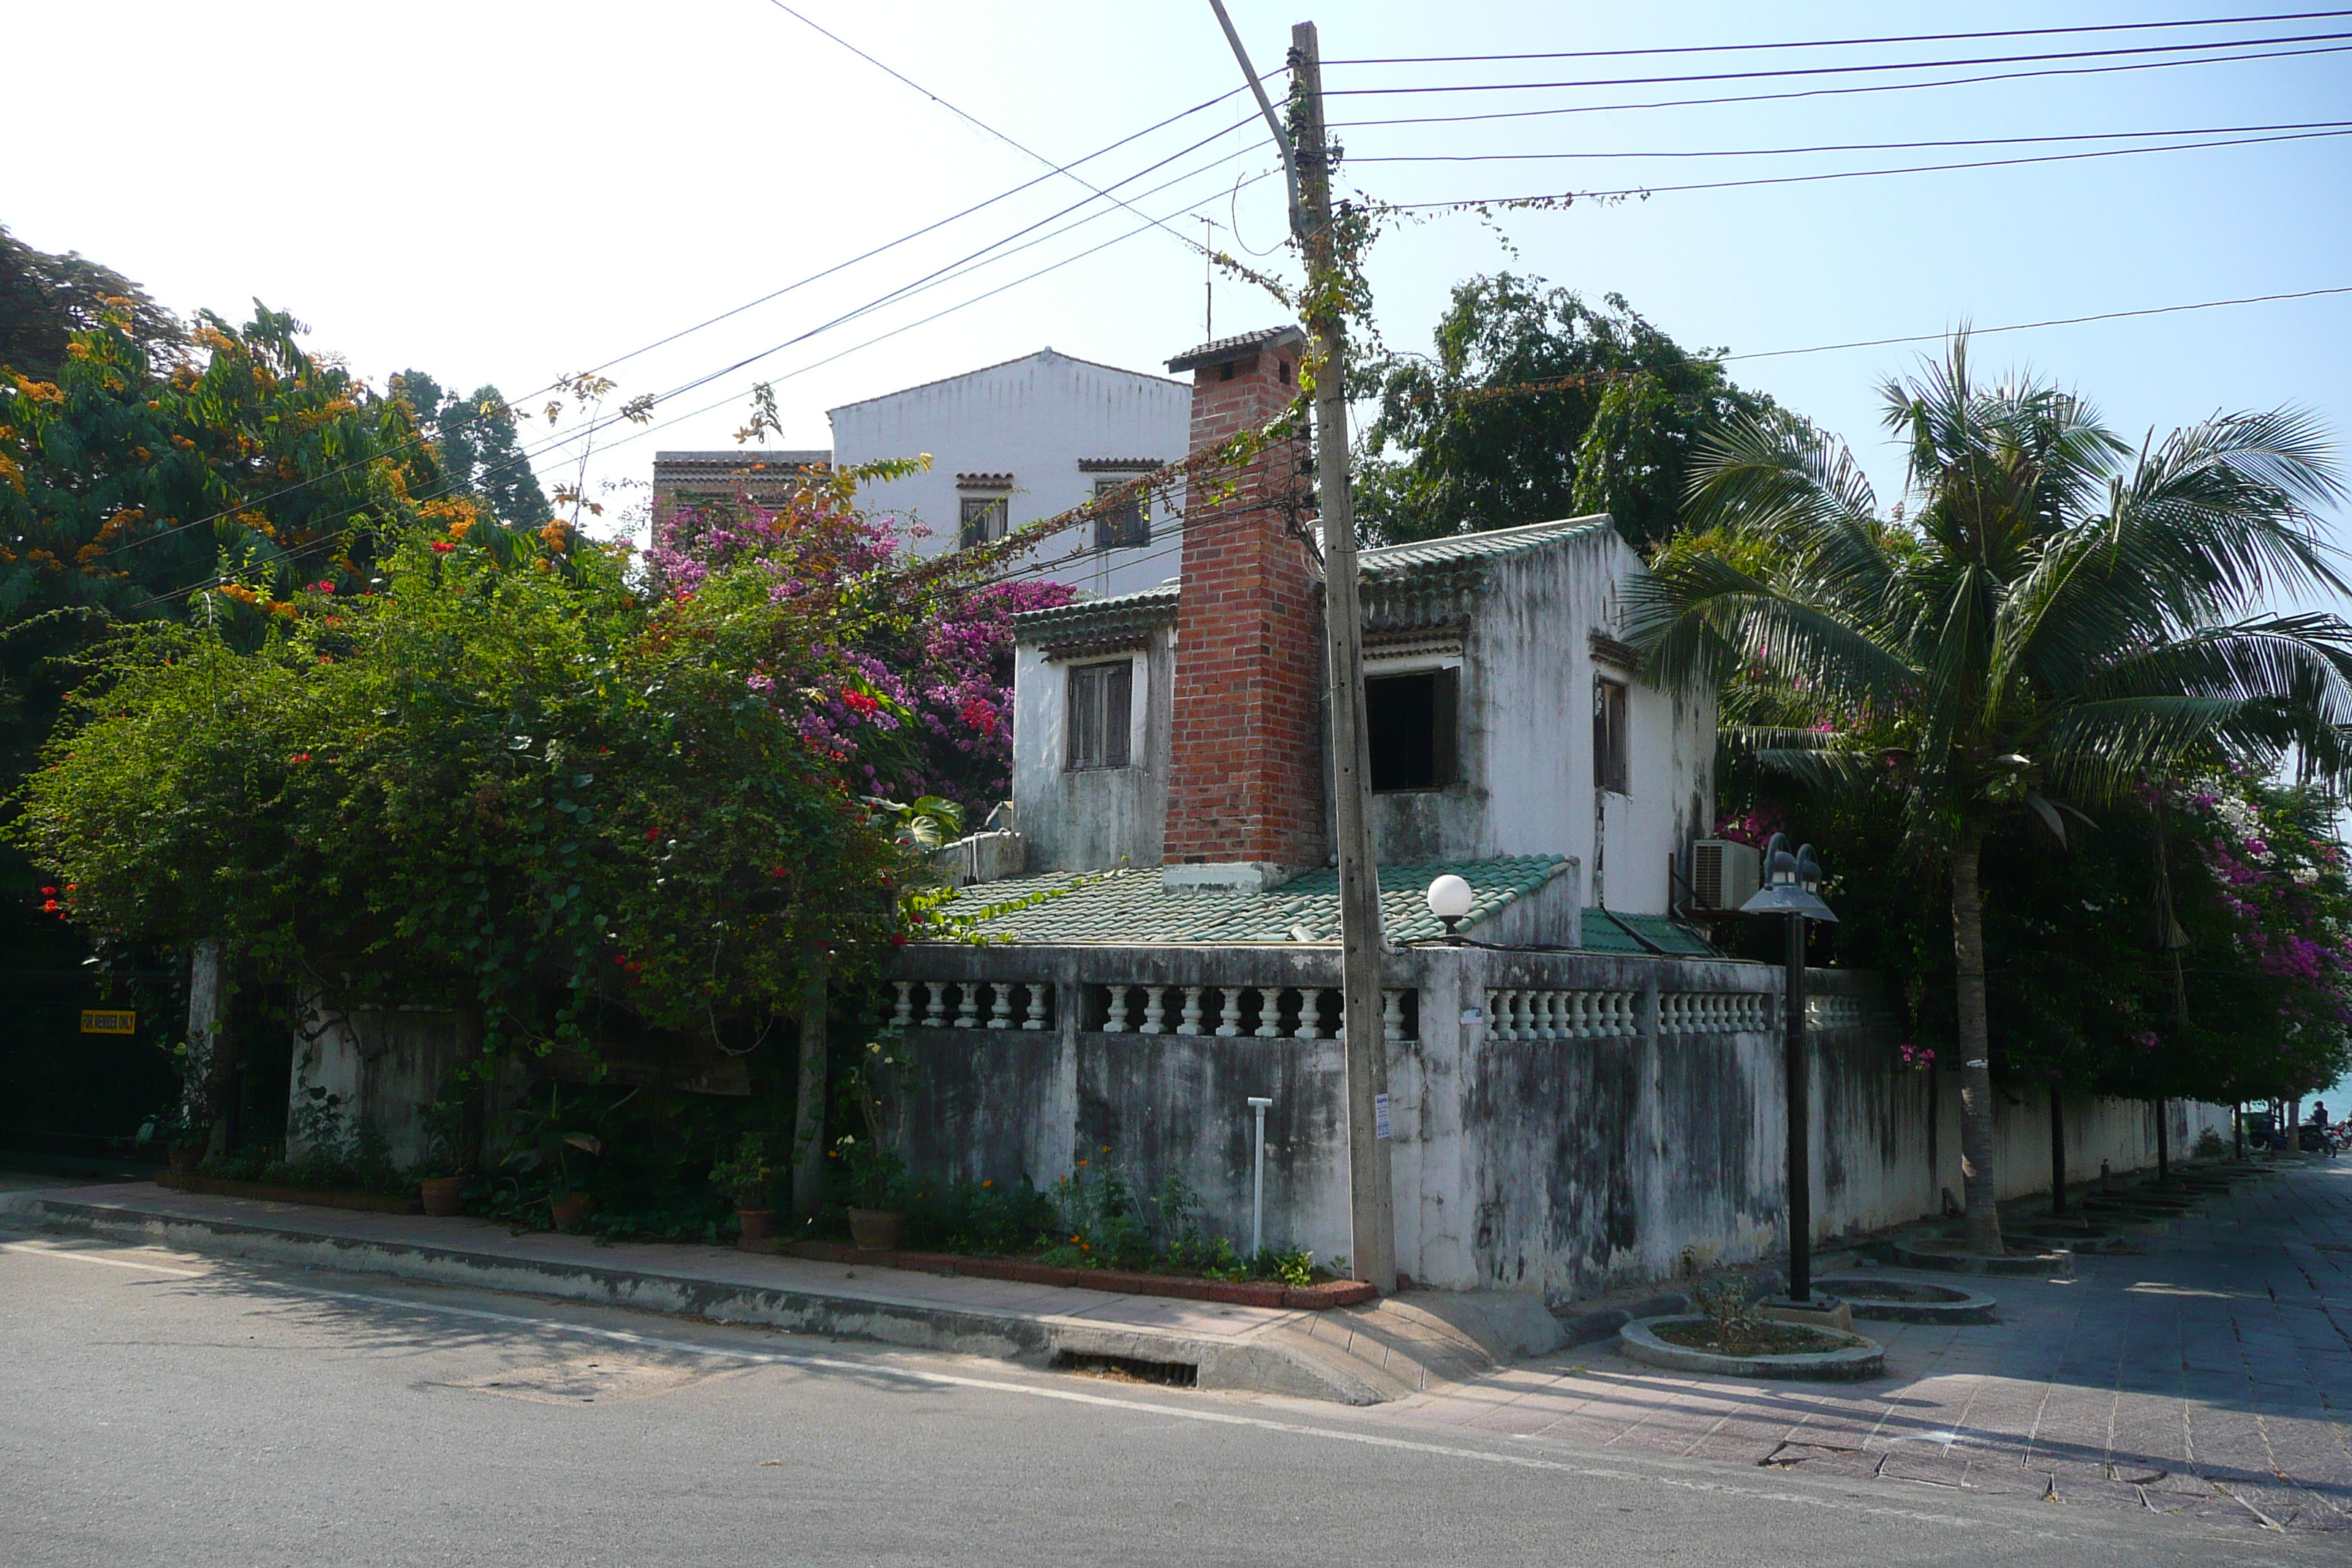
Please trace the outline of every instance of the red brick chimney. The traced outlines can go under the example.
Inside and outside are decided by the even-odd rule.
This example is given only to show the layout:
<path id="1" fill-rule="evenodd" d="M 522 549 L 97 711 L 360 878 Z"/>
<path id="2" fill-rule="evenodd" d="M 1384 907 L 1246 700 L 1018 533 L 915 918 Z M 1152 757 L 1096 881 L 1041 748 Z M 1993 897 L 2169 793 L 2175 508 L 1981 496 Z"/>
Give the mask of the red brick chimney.
<path id="1" fill-rule="evenodd" d="M 1164 846 L 1168 886 L 1260 888 L 1327 860 L 1320 711 L 1324 660 L 1314 566 L 1303 541 L 1288 532 L 1291 500 L 1313 479 L 1304 440 L 1270 447 L 1240 473 L 1215 468 L 1193 474 L 1185 516 L 1175 659 L 1171 757 Z M 1303 334 L 1293 326 L 1214 341 L 1169 362 L 1170 371 L 1194 371 L 1189 447 L 1194 455 L 1274 419 L 1295 396 Z"/>

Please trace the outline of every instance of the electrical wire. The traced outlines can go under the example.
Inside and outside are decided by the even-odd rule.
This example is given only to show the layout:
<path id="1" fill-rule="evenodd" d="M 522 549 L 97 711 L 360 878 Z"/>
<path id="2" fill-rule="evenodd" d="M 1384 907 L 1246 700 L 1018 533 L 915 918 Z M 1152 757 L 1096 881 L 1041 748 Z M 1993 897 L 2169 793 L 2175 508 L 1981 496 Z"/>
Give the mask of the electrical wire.
<path id="1" fill-rule="evenodd" d="M 1071 165 L 1059 163 L 950 101 L 862 48 L 820 25 L 782 0 L 769 0 L 770 5 L 935 103 L 956 117 L 1049 169 L 1072 180 L 1098 197 L 1117 202 L 1139 217 L 1147 216 L 1075 174 Z M 1164 231 L 1198 254 L 1212 255 L 1210 247 L 1166 224 L 1159 225 Z M 1267 72 L 1257 79 L 1262 81 L 1276 73 Z"/>
<path id="2" fill-rule="evenodd" d="M 2275 45 L 2337 42 L 2352 37 L 2351 31 L 2302 35 L 2287 35 L 2219 42 L 2200 41 L 2098 49 L 1895 62 L 1784 67 L 1745 71 L 1694 73 L 1681 75 L 1524 82 L 1412 85 L 1326 89 L 1325 98 L 1521 91 L 1677 85 L 1716 81 L 1737 81 L 2001 65 L 2037 64 L 2064 60 L 2099 59 L 2138 55 L 2186 53 L 2201 50 L 2264 48 Z"/>
<path id="3" fill-rule="evenodd" d="M 1587 160 L 1697 159 L 1801 155 L 1832 153 L 2019 145 L 2180 136 L 2220 136 L 2352 128 L 2352 120 L 2240 126 L 1861 143 L 1839 143 L 1789 147 L 1733 149 L 1405 154 L 1349 157 L 1349 166 L 1375 163 L 1437 163 Z"/>
<path id="4" fill-rule="evenodd" d="M 1536 205 L 1578 199 L 1612 199 L 1683 193 L 2039 164 L 2182 151 L 2257 145 L 2352 135 L 2352 130 L 2328 130 L 2268 136 L 2088 151 L 1882 169 L 1841 171 L 1609 190 L 1391 204 L 1397 210 L 1464 209 Z"/>
<path id="5" fill-rule="evenodd" d="M 749 358 L 656 395 L 653 402 L 656 405 L 725 375 L 815 335 L 877 310 L 929 286 L 944 275 L 954 274 L 958 268 L 964 268 L 1010 242 L 1089 204 L 1088 200 L 1082 200 L 1038 220 L 1010 236 L 984 247 L 893 290 L 889 293 L 834 319 Z M 110 547 L 93 559 L 94 563 L 146 544 L 205 526 L 242 511 L 264 506 L 313 485 L 366 468 L 381 458 L 414 449 L 427 443 L 427 439 L 421 432 L 416 436 L 386 449 L 295 482 L 260 497 L 251 499 L 235 507 L 225 509 L 208 516 L 176 524 Z M 760 299 L 646 345 L 597 366 L 597 371 L 608 368 L 667 343 L 764 302 L 836 272 L 851 263 L 843 263 L 811 275 Z M 1168 163 L 1207 145 L 1235 131 L 1255 123 L 1256 117 L 1253 114 L 1115 183 L 1113 189 L 1164 166 Z M 1247 89 L 1235 89 L 1169 119 L 1135 135 L 1148 134 L 1190 116 L 1201 108 L 1210 107 Z M 936 229 L 942 224 L 954 221 L 953 217 L 928 226 L 865 254 L 869 257 Z M 569 433 L 563 439 L 535 450 L 534 456 L 555 450 L 604 426 L 593 424 L 584 430 Z M 524 400 L 510 400 L 508 405 L 511 409 L 520 401 L 525 401 L 564 384 L 551 383 L 533 393 L 526 395 Z M 1087 155 L 1087 159 L 1134 140 L 1134 135 Z M 1195 170 L 1176 181 L 1168 182 L 1143 195 L 1149 195 L 1204 171 Z M 1003 194 L 991 202 L 1034 185 L 1040 182 L 1033 180 Z M 966 209 L 956 216 L 965 216 L 990 204 L 982 203 Z M 1236 153 L 1209 166 L 1218 166 L 1243 153 Z M 616 416 L 604 422 L 608 425 L 620 416 Z"/>
<path id="6" fill-rule="evenodd" d="M 1996 73 L 1922 82 L 1891 82 L 1800 89 L 1784 91 L 1662 100 L 1555 106 L 1533 109 L 1357 120 L 1331 122 L 1332 130 L 1411 125 L 1477 122 L 1537 118 L 1570 114 L 1728 105 L 1943 88 L 2054 77 L 2075 77 L 2210 64 L 2244 63 L 2346 52 L 2346 45 L 2191 60 L 2171 59 Z"/>
<path id="7" fill-rule="evenodd" d="M 1511 54 L 1338 58 L 1323 60 L 1326 67 L 1500 62 L 1540 59 L 1618 58 L 1969 41 L 1996 38 L 2113 33 L 2330 19 L 2352 16 L 2352 11 L 2333 10 L 2225 17 L 1901 36 Z"/>
<path id="8" fill-rule="evenodd" d="M 1129 240 L 1152 232 L 1213 199 L 1222 199 L 1222 191 L 1216 198 L 1208 198 L 1127 232 L 972 297 L 775 377 L 771 384 L 787 380 L 961 310 Z M 287 565 L 316 558 L 320 550 L 365 525 L 369 507 L 360 505 L 339 515 L 345 524 L 302 541 L 284 551 Z M 623 422 L 625 416 L 615 413 L 485 470 L 486 474 L 503 473 Z M 638 427 L 601 448 L 607 452 L 731 403 L 740 394 L 731 395 L 660 423 Z M 220 576 L 216 574 L 186 586 L 152 595 L 124 608 L 121 613 L 127 616 L 217 584 Z M 1267 169 L 1244 182 L 1244 185 L 1270 177 L 1279 171 Z"/>

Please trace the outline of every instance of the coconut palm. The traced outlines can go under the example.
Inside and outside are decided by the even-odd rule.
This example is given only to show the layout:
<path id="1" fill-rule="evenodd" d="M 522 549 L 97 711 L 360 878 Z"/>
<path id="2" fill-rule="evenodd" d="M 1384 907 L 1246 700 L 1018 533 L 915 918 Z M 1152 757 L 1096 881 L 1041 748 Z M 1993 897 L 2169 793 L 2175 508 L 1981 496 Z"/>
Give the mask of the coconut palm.
<path id="1" fill-rule="evenodd" d="M 2140 787 L 2223 759 L 2268 766 L 2296 746 L 2305 764 L 2341 773 L 2352 710 L 2352 626 L 2330 615 L 2269 613 L 2278 593 L 2347 591 L 2318 533 L 2314 510 L 2343 494 L 2326 437 L 2308 416 L 2293 411 L 2219 416 L 2133 451 L 2078 396 L 2026 379 L 1982 389 L 1970 379 L 1965 334 L 1921 376 L 1883 386 L 1886 424 L 1908 450 L 1905 504 L 1886 514 L 1846 448 L 1801 423 L 1738 425 L 1711 445 L 1693 479 L 1694 520 L 1708 530 L 1669 546 L 1628 599 L 1629 626 L 1662 679 L 1717 681 L 1725 689 L 1726 742 L 1821 789 L 1897 789 L 1912 840 L 1948 879 L 1957 974 L 1957 1042 L 1962 1058 L 1967 1232 L 1971 1250 L 2000 1251 L 1979 872 L 1988 829 L 2005 813 L 2030 812 L 2063 842 L 2069 816 L 2133 803 Z"/>

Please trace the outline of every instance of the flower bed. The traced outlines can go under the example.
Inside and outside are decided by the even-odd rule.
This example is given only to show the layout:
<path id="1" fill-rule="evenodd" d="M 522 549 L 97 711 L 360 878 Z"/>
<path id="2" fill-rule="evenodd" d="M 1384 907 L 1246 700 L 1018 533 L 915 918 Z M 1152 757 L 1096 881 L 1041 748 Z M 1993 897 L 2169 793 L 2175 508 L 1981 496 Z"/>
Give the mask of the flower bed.
<path id="1" fill-rule="evenodd" d="M 422 1201 L 415 1195 L 325 1188 L 310 1188 L 241 1181 L 201 1174 L 178 1175 L 166 1171 L 156 1175 L 157 1184 L 176 1191 L 329 1207 L 343 1210 L 405 1215 L 422 1213 Z"/>
<path id="2" fill-rule="evenodd" d="M 1372 1300 L 1378 1292 L 1369 1281 L 1338 1280 L 1297 1286 L 1270 1281 L 1225 1281 L 1178 1275 L 1066 1267 L 1017 1258 L 916 1252 L 866 1250 L 840 1242 L 800 1241 L 783 1243 L 779 1250 L 789 1256 L 833 1263 L 866 1265 L 1056 1286 L 1072 1286 L 1120 1293 L 1160 1296 L 1237 1305 L 1319 1310 Z"/>

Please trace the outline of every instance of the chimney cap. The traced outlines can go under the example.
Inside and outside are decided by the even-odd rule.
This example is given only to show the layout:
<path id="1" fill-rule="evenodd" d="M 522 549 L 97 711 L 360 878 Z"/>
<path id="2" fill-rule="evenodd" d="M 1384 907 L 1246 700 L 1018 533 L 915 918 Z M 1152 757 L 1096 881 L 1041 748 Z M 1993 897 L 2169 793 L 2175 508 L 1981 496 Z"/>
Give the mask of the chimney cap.
<path id="1" fill-rule="evenodd" d="M 1167 367 L 1171 374 L 1243 359 L 1273 348 L 1305 343 L 1305 333 L 1293 323 L 1207 342 L 1168 361 Z"/>

